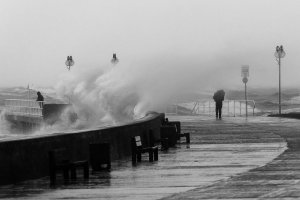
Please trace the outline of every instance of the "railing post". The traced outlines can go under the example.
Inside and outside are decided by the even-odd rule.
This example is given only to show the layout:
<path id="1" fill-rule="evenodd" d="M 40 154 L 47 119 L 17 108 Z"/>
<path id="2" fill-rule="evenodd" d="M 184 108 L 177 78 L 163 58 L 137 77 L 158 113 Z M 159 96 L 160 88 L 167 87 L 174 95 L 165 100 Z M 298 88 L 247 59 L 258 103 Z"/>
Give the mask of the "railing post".
<path id="1" fill-rule="evenodd" d="M 252 101 L 253 105 L 253 115 L 254 117 L 255 109 L 255 103 L 256 102 Z"/>
<path id="2" fill-rule="evenodd" d="M 241 111 L 241 100 L 240 103 L 240 116 L 242 116 Z"/>
<path id="3" fill-rule="evenodd" d="M 230 103 L 228 99 L 228 116 L 230 116 L 230 112 L 229 103 Z"/>
<path id="4" fill-rule="evenodd" d="M 233 101 L 234 105 L 234 118 L 235 116 L 235 100 Z"/>

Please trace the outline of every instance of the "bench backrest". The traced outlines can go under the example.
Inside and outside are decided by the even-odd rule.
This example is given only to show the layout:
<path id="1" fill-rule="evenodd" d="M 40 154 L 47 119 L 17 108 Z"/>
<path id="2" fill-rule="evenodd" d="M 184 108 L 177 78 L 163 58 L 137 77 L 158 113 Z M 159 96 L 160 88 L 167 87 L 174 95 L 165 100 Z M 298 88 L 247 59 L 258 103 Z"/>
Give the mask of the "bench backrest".
<path id="1" fill-rule="evenodd" d="M 173 122 L 168 122 L 164 124 L 170 126 L 175 126 L 176 129 L 176 133 L 180 134 L 181 132 L 181 125 L 179 121 L 171 121 Z"/>
<path id="2" fill-rule="evenodd" d="M 135 141 L 136 147 L 142 147 L 142 143 L 141 138 L 140 136 L 136 136 L 134 137 Z"/>

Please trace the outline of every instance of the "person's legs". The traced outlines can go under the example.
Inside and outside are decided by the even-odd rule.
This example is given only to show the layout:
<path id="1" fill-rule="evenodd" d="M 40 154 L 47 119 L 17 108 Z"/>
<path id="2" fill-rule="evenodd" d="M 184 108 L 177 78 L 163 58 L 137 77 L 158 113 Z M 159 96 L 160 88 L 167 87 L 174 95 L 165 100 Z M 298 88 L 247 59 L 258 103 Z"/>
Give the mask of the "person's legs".
<path id="1" fill-rule="evenodd" d="M 216 118 L 220 118 L 221 116 L 221 109 L 220 105 L 217 105 L 216 108 Z"/>
<path id="2" fill-rule="evenodd" d="M 219 107 L 219 119 L 221 119 L 222 111 L 222 107 Z"/>

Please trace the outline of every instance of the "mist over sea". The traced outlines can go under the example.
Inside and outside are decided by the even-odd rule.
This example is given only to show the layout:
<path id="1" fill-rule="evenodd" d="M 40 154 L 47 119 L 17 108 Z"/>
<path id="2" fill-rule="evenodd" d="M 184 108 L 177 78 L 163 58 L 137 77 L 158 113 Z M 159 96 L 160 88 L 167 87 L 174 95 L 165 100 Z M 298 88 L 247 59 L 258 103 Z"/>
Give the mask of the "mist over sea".
<path id="1" fill-rule="evenodd" d="M 36 91 L 40 90 L 44 91 L 45 100 L 48 102 L 64 102 L 59 99 L 55 99 L 55 91 L 51 88 L 39 88 L 28 90 L 28 88 L 22 87 L 11 87 L 9 88 L 0 88 L 0 108 L 1 112 L 0 129 L 0 138 L 15 137 L 20 137 L 36 134 L 42 134 L 54 132 L 58 132 L 64 130 L 78 130 L 97 126 L 97 127 L 116 124 L 118 121 L 107 121 L 99 122 L 96 124 L 82 124 L 75 127 L 64 125 L 64 122 L 47 127 L 42 127 L 42 129 L 33 133 L 26 133 L 26 134 L 19 130 L 12 124 L 6 120 L 4 114 L 5 112 L 4 99 L 28 99 L 35 100 L 36 96 Z M 263 89 L 259 88 L 250 88 L 248 91 L 248 100 L 254 100 L 256 104 L 256 114 L 260 115 L 275 113 L 278 111 L 278 93 L 276 88 L 267 88 Z M 300 89 L 294 88 L 285 88 L 282 93 L 282 105 L 283 113 L 294 112 L 300 112 Z M 177 103 L 184 102 L 193 104 L 193 102 L 201 100 L 212 100 L 214 90 L 207 91 L 187 92 L 181 97 L 176 99 Z M 244 91 L 235 89 L 236 90 L 225 90 L 226 94 L 224 99 L 231 100 L 244 100 Z M 125 108 L 127 113 L 131 113 L 134 115 L 135 106 L 139 103 L 133 99 L 129 99 L 125 96 L 122 102 L 129 105 L 122 105 L 122 108 Z M 160 112 L 165 112 L 160 105 L 155 111 Z M 134 116 L 128 116 L 128 121 L 134 120 Z M 170 104 L 175 102 L 169 101 Z"/>

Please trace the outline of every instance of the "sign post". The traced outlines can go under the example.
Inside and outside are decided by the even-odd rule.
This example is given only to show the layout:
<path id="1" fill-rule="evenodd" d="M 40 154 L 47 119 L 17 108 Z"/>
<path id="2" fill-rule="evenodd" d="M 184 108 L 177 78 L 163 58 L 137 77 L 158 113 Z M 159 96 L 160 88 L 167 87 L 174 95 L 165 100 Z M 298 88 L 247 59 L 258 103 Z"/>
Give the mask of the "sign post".
<path id="1" fill-rule="evenodd" d="M 247 65 L 243 65 L 241 69 L 241 75 L 243 78 L 242 80 L 245 86 L 245 103 L 246 113 L 246 117 L 248 117 L 248 113 L 247 98 L 247 85 L 249 74 L 249 66 Z"/>
<path id="2" fill-rule="evenodd" d="M 279 101 L 279 115 L 281 115 L 281 58 L 284 58 L 286 54 L 284 50 L 282 44 L 281 46 L 277 46 L 274 55 L 275 56 L 279 66 L 279 91 L 278 95 Z"/>

